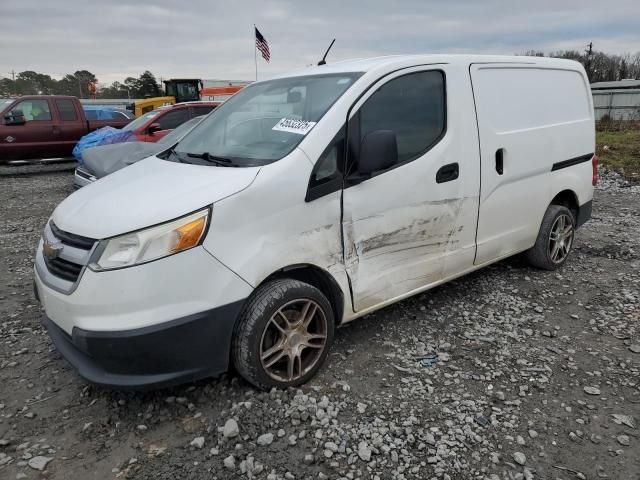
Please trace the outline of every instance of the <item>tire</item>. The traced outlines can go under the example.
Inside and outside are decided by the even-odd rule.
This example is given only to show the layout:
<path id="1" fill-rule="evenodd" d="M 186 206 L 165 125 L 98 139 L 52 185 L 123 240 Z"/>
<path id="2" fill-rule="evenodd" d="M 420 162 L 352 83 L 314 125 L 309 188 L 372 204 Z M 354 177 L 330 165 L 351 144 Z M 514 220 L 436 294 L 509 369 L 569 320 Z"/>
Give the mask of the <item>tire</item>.
<path id="1" fill-rule="evenodd" d="M 573 214 L 567 207 L 560 205 L 550 205 L 545 213 L 535 244 L 531 249 L 526 252 L 526 258 L 531 265 L 538 268 L 552 271 L 557 269 L 562 266 L 566 262 L 572 248 L 575 236 L 575 218 Z M 564 233 L 560 233 L 561 228 Z"/>
<path id="2" fill-rule="evenodd" d="M 335 324 L 334 316 L 330 303 L 322 292 L 313 286 L 294 279 L 277 279 L 260 286 L 251 296 L 241 313 L 234 334 L 232 345 L 232 359 L 237 372 L 251 384 L 261 389 L 294 387 L 303 384 L 313 377 L 325 361 L 333 339 Z"/>

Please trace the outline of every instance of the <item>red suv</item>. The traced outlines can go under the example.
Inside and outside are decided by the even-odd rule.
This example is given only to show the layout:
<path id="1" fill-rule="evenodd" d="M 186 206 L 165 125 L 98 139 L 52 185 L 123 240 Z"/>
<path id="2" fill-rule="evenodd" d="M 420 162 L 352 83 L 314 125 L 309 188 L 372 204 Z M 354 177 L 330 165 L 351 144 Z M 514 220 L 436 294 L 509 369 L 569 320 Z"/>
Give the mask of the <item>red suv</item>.
<path id="1" fill-rule="evenodd" d="M 191 118 L 206 115 L 218 106 L 222 102 L 187 102 L 158 108 L 142 115 L 125 126 L 122 130 L 129 131 L 133 131 L 138 141 L 149 142 L 155 142 L 163 137 L 173 129 L 179 126 Z"/>

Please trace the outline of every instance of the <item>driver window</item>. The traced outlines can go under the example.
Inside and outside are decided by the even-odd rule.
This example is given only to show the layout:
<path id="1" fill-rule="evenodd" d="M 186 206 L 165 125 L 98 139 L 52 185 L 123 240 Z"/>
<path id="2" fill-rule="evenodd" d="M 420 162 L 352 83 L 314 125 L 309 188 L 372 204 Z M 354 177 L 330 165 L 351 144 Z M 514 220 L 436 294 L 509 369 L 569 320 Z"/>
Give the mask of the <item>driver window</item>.
<path id="1" fill-rule="evenodd" d="M 398 165 L 419 157 L 440 139 L 445 130 L 446 124 L 445 80 L 443 71 L 434 70 L 413 73 L 401 76 L 391 80 L 382 86 L 367 100 L 358 113 L 359 125 L 359 143 L 371 132 L 379 130 L 390 130 L 396 134 L 398 149 Z"/>
<path id="2" fill-rule="evenodd" d="M 52 119 L 51 113 L 49 107 L 48 100 L 25 100 L 20 102 L 12 108 L 8 115 L 15 116 L 23 115 L 26 121 L 47 121 Z"/>

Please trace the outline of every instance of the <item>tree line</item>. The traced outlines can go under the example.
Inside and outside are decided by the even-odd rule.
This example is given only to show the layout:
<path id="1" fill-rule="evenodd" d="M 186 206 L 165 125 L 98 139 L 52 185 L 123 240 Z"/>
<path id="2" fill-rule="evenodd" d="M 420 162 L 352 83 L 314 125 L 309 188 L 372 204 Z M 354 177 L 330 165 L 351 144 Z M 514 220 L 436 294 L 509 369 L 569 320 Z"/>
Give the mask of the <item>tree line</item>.
<path id="1" fill-rule="evenodd" d="M 64 75 L 60 80 L 54 79 L 49 75 L 31 71 L 24 71 L 17 74 L 14 80 L 10 78 L 0 78 L 0 98 L 8 97 L 16 95 L 46 95 L 53 94 L 77 96 L 81 98 L 90 98 L 89 86 L 90 82 L 98 83 L 98 79 L 94 74 L 86 70 L 79 70 L 71 74 Z M 565 50 L 553 52 L 549 54 L 534 50 L 529 50 L 523 55 L 555 57 L 575 60 L 583 64 L 591 82 L 614 81 L 627 78 L 640 79 L 640 53 L 618 55 L 595 51 L 591 54 L 574 50 Z M 145 71 L 138 78 L 128 77 L 122 82 L 114 82 L 108 86 L 98 88 L 96 97 L 110 99 L 115 98 L 140 98 L 153 97 L 162 95 L 162 89 L 155 77 L 150 71 Z"/>
<path id="2" fill-rule="evenodd" d="M 534 50 L 529 50 L 523 55 L 560 58 L 575 60 L 581 63 L 584 67 L 591 83 L 606 81 L 618 81 L 624 79 L 640 79 L 640 52 L 633 54 L 626 53 L 621 55 L 611 54 L 595 51 L 591 54 L 574 50 L 568 50 L 553 52 L 549 54 Z"/>
<path id="3" fill-rule="evenodd" d="M 31 71 L 25 71 L 17 73 L 14 80 L 10 78 L 0 78 L 0 98 L 4 98 L 19 95 L 70 95 L 82 98 L 91 98 L 92 95 L 89 90 L 89 83 L 98 83 L 98 79 L 92 72 L 85 70 L 79 70 L 71 74 L 66 74 L 58 81 L 49 75 Z M 162 95 L 162 90 L 154 75 L 150 71 L 145 71 L 138 78 L 128 77 L 122 82 L 114 82 L 110 85 L 105 87 L 98 87 L 96 97 L 105 99 L 140 98 L 154 97 Z"/>

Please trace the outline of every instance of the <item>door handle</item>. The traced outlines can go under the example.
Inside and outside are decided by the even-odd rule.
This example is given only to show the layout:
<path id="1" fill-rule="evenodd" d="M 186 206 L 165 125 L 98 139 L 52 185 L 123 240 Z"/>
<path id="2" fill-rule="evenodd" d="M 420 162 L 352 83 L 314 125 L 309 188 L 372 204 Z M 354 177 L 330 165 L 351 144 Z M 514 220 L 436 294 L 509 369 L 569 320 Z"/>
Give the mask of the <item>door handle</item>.
<path id="1" fill-rule="evenodd" d="M 459 176 L 459 163 L 452 163 L 443 166 L 437 171 L 436 178 L 436 183 L 442 183 L 451 181 L 457 179 Z"/>
<path id="2" fill-rule="evenodd" d="M 495 156 L 495 167 L 496 171 L 499 175 L 503 175 L 504 171 L 504 148 L 500 148 L 496 151 Z"/>

